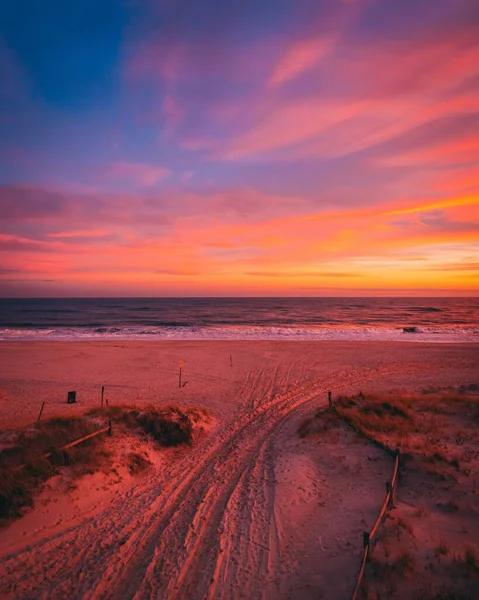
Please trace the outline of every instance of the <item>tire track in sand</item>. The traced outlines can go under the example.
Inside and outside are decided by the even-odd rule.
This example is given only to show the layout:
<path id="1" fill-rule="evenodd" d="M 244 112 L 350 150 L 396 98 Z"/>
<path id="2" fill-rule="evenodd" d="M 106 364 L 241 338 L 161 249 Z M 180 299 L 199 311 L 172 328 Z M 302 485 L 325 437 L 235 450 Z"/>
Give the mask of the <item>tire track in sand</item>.
<path id="1" fill-rule="evenodd" d="M 227 506 L 238 487 L 243 475 L 251 465 L 259 463 L 259 456 L 264 438 L 268 439 L 272 433 L 293 410 L 313 400 L 317 401 L 318 393 L 324 397 L 329 385 L 323 381 L 320 389 L 316 380 L 293 389 L 257 409 L 254 416 L 237 430 L 216 453 L 212 459 L 212 467 L 203 469 L 196 477 L 189 491 L 190 498 L 183 498 L 183 505 L 178 507 L 174 519 L 165 528 L 159 527 L 154 534 L 161 537 L 157 553 L 147 566 L 131 567 L 130 574 L 127 579 L 131 581 L 134 572 L 147 573 L 138 589 L 135 584 L 137 598 L 181 598 L 191 594 L 193 589 L 198 597 L 205 597 L 214 574 L 212 565 L 216 565 L 219 546 L 217 531 L 221 529 L 221 522 Z M 182 547 L 175 559 L 171 561 L 169 550 L 174 547 Z M 345 378 L 354 374 L 353 370 L 339 375 Z M 238 447 L 239 436 L 244 437 L 244 443 Z M 362 377 L 355 382 L 363 381 L 367 378 Z M 121 589 L 125 594 L 125 588 L 122 584 Z M 252 489 L 260 489 L 259 485 Z"/>
<path id="2" fill-rule="evenodd" d="M 329 380 L 316 380 L 293 386 L 283 393 L 268 398 L 268 392 L 274 387 L 277 370 L 264 370 L 261 382 L 251 381 L 251 388 L 241 391 L 251 398 L 258 399 L 257 388 L 266 392 L 266 401 L 247 411 L 214 441 L 168 469 L 164 484 L 158 483 L 154 478 L 124 495 L 123 501 L 76 526 L 6 557 L 0 591 L 2 598 L 24 597 L 33 598 L 79 597 L 88 598 L 210 598 L 231 597 L 231 589 L 248 590 L 252 599 L 268 583 L 274 585 L 275 542 L 273 433 L 295 412 L 320 399 L 323 405 L 327 389 L 338 389 L 333 383 L 344 378 L 345 387 L 387 374 L 363 367 L 337 374 Z M 288 386 L 292 370 L 288 368 L 288 376 L 281 381 L 282 386 Z"/>

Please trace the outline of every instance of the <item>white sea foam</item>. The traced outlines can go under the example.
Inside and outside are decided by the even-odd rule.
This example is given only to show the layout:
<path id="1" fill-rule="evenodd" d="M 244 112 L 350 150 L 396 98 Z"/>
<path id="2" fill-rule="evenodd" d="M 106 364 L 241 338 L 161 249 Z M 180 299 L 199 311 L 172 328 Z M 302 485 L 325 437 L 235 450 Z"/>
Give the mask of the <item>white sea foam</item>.
<path id="1" fill-rule="evenodd" d="M 0 340 L 73 340 L 169 340 L 296 340 L 300 341 L 315 340 L 430 342 L 442 343 L 479 342 L 479 328 L 452 326 L 446 327 L 419 327 L 413 332 L 405 332 L 402 328 L 355 326 L 348 327 L 340 326 L 318 326 L 314 327 L 302 326 L 242 326 L 184 326 L 140 327 L 136 326 L 107 328 L 67 328 L 42 329 L 10 328 L 0 329 Z"/>

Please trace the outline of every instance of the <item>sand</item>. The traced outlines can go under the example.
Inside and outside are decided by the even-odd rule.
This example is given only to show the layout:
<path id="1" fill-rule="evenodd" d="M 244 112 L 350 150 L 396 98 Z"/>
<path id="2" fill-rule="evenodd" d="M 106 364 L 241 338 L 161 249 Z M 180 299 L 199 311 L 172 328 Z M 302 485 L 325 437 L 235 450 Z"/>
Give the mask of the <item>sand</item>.
<path id="1" fill-rule="evenodd" d="M 0 581 L 1 598 L 319 598 L 347 598 L 353 590 L 362 550 L 362 531 L 371 528 L 384 496 L 384 485 L 392 468 L 392 460 L 351 433 L 327 446 L 314 439 L 300 439 L 296 431 L 303 418 L 327 403 L 327 393 L 402 390 L 412 391 L 478 382 L 479 346 L 475 344 L 448 345 L 363 342 L 172 342 L 13 342 L 0 344 L 0 401 L 1 429 L 35 422 L 41 403 L 45 401 L 45 417 L 80 413 L 99 404 L 102 384 L 111 404 L 176 404 L 210 408 L 216 425 L 190 449 L 166 452 L 149 475 L 115 484 L 86 482 L 69 505 L 55 512 L 55 498 L 2 531 L 0 554 L 4 575 Z M 66 405 L 66 393 L 76 389 L 79 403 Z M 179 360 L 185 361 L 182 376 L 186 386 L 178 388 Z M 82 492 L 91 500 L 80 502 Z M 95 485 L 104 490 L 96 495 Z"/>

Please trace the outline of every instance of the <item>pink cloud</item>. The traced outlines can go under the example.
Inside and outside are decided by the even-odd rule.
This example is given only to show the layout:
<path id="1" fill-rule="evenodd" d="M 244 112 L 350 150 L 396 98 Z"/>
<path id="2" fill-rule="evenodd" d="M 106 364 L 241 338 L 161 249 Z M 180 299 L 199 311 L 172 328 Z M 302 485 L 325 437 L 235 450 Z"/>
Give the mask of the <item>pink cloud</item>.
<path id="1" fill-rule="evenodd" d="M 295 43 L 287 50 L 270 77 L 261 98 L 249 108 L 253 121 L 250 126 L 228 141 L 222 149 L 217 148 L 216 155 L 229 160 L 256 157 L 267 160 L 286 160 L 313 157 L 339 157 L 389 141 L 416 128 L 439 119 L 478 114 L 479 92 L 460 88 L 477 70 L 479 62 L 479 48 L 468 32 L 455 31 L 436 40 L 430 35 L 423 40 L 385 41 L 374 47 L 366 45 L 350 48 L 336 41 L 333 49 L 331 41 L 315 42 L 309 40 Z M 281 94 L 275 93 L 276 84 L 284 83 L 313 68 L 319 69 L 318 73 L 328 84 L 327 89 L 317 89 L 314 76 L 300 88 L 300 92 Z"/>
<path id="2" fill-rule="evenodd" d="M 111 164 L 106 171 L 106 177 L 118 179 L 129 179 L 145 187 L 152 186 L 162 181 L 170 174 L 170 170 L 168 168 L 139 163 L 123 162 Z"/>
<path id="3" fill-rule="evenodd" d="M 389 157 L 379 158 L 378 163 L 388 166 L 435 166 L 450 167 L 456 164 L 471 162 L 475 162 L 479 164 L 479 137 L 473 136 L 467 134 L 455 142 L 450 142 L 440 143 L 435 146 L 425 148 L 425 149 L 412 150 L 402 153 L 397 153 Z"/>
<path id="4" fill-rule="evenodd" d="M 364 111 L 361 103 L 353 104 L 330 102 L 313 99 L 311 100 L 290 102 L 277 105 L 273 111 L 258 124 L 249 131 L 231 142 L 223 156 L 227 159 L 234 159 L 279 149 L 313 138 L 333 125 L 348 120 Z"/>
<path id="5" fill-rule="evenodd" d="M 275 66 L 268 83 L 271 86 L 280 85 L 293 79 L 299 75 L 310 70 L 317 65 L 319 61 L 325 57 L 330 51 L 333 43 L 331 38 L 316 38 L 297 42 L 287 49 L 287 51 Z"/>
<path id="6" fill-rule="evenodd" d="M 171 203 L 180 207 L 167 229 L 159 233 L 156 223 L 160 208 L 152 206 L 147 219 L 155 222 L 154 228 L 138 222 L 131 228 L 132 212 L 115 220 L 115 211 L 124 204 L 138 212 L 138 197 L 110 196 L 107 200 L 111 211 L 101 228 L 87 228 L 83 222 L 74 227 L 70 213 L 50 213 L 41 235 L 1 234 L 0 240 L 5 260 L 1 277 L 5 282 L 14 270 L 23 271 L 26 280 L 34 264 L 36 276 L 55 277 L 69 288 L 88 284 L 92 289 L 110 279 L 119 288 L 127 286 L 139 293 L 150 285 L 163 285 L 163 293 L 170 292 L 178 279 L 207 293 L 209 289 L 228 289 L 260 285 L 262 290 L 271 289 L 271 279 L 283 290 L 298 282 L 322 282 L 335 278 L 347 287 L 349 277 L 360 277 L 369 286 L 379 277 L 383 286 L 429 283 L 431 288 L 447 282 L 437 269 L 427 267 L 442 264 L 446 255 L 457 264 L 469 265 L 477 261 L 470 258 L 475 251 L 479 222 L 479 205 L 475 196 L 419 200 L 407 199 L 383 205 L 379 204 L 352 210 L 323 210 L 317 212 L 310 206 L 303 216 L 298 216 L 299 198 L 281 218 L 273 207 L 283 200 L 249 190 L 232 190 L 227 194 L 184 195 L 169 193 Z M 458 275 L 451 270 L 448 282 L 454 287 Z M 424 258 L 422 266 L 414 265 L 411 256 Z M 441 251 L 448 244 L 455 244 L 456 250 Z M 251 204 L 245 207 L 239 201 L 246 196 Z M 466 274 L 472 271 L 465 267 L 457 270 Z M 48 263 L 38 264 L 39 260 L 51 261 L 53 267 Z M 403 220 L 403 225 L 393 224 L 399 218 Z M 236 208 L 230 200 L 239 202 Z"/>

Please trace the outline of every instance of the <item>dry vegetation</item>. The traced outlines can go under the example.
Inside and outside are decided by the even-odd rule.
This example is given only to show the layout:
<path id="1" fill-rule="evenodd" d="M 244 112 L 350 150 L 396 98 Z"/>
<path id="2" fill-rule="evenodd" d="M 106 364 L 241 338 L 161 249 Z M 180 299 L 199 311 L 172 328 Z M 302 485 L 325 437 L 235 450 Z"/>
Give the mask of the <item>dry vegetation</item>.
<path id="1" fill-rule="evenodd" d="M 126 406 L 116 406 L 103 409 L 94 409 L 88 412 L 89 417 L 104 417 L 125 428 L 132 431 L 149 435 L 162 446 L 167 447 L 183 444 L 192 445 L 194 428 L 196 424 L 209 423 L 211 419 L 208 409 L 199 408 L 189 408 L 183 409 L 177 406 L 151 407 L 144 409 L 139 409 Z"/>
<path id="2" fill-rule="evenodd" d="M 403 455 L 401 475 L 396 507 L 387 517 L 367 567 L 362 593 L 364 598 L 378 600 L 386 598 L 409 598 L 429 600 L 471 600 L 479 597 L 479 552 L 473 542 L 479 538 L 479 504 L 477 490 L 479 479 L 479 396 L 476 385 L 444 392 L 430 391 L 413 395 L 372 395 L 359 393 L 355 396 L 338 398 L 335 403 L 338 413 L 365 436 L 392 449 L 399 448 Z"/>
<path id="3" fill-rule="evenodd" d="M 106 456 L 103 447 L 103 440 L 100 436 L 92 438 L 77 446 L 61 453 L 57 452 L 57 449 L 94 431 L 97 427 L 90 421 L 79 418 L 55 418 L 13 434 L 7 447 L 0 452 L 0 519 L 20 516 L 26 508 L 32 506 L 34 494 L 54 473 L 58 467 L 67 464 L 72 466 L 79 475 L 97 469 Z M 51 452 L 49 459 L 43 456 Z"/>
<path id="4" fill-rule="evenodd" d="M 164 448 L 181 444 L 192 445 L 195 427 L 209 423 L 211 418 L 206 410 L 194 408 L 184 409 L 173 406 L 141 410 L 122 406 L 90 411 L 82 418 L 54 418 L 23 430 L 10 432 L 3 437 L 9 441 L 0 453 L 0 524 L 9 519 L 21 516 L 34 502 L 34 497 L 50 477 L 61 467 L 69 466 L 72 477 L 77 479 L 88 473 L 111 468 L 112 453 L 104 435 L 93 437 L 66 451 L 58 452 L 59 448 L 100 428 L 110 419 L 114 424 L 114 430 L 148 437 Z M 146 454 L 138 452 L 130 452 L 122 458 L 130 474 L 136 475 L 151 465 Z"/>
<path id="5" fill-rule="evenodd" d="M 311 417 L 308 417 L 303 420 L 299 427 L 298 432 L 301 438 L 312 436 L 322 436 L 326 433 L 338 428 L 342 425 L 342 421 L 339 415 L 335 412 L 319 410 Z"/>
<path id="6" fill-rule="evenodd" d="M 420 463 L 421 468 L 443 479 L 449 477 L 457 480 L 457 472 L 467 476 L 471 475 L 473 467 L 479 457 L 479 395 L 464 392 L 458 393 L 382 396 L 359 394 L 353 397 L 339 397 L 335 404 L 338 411 L 351 424 L 369 438 L 379 441 L 391 448 L 399 448 L 406 462 Z"/>

